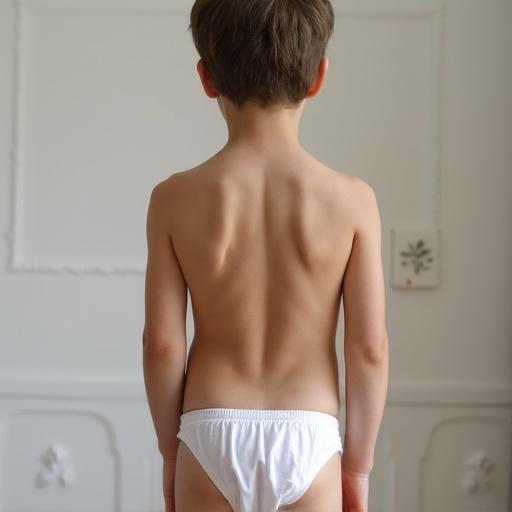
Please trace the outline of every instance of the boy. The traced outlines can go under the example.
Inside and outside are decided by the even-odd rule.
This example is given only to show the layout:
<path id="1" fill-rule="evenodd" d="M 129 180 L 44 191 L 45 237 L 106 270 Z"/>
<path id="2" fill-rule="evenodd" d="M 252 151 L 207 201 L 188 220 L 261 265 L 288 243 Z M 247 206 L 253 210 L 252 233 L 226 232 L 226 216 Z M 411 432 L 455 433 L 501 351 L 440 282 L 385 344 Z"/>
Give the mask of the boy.
<path id="1" fill-rule="evenodd" d="M 388 377 L 388 353 L 379 210 L 373 189 L 361 179 L 328 168 L 303 149 L 298 141 L 299 123 L 306 99 L 319 94 L 329 66 L 325 51 L 334 26 L 334 14 L 329 0 L 197 0 L 192 9 L 190 26 L 200 58 L 197 68 L 206 95 L 217 100 L 229 133 L 227 144 L 207 161 L 190 170 L 177 172 L 155 187 L 150 198 L 147 221 L 148 255 L 146 278 L 146 315 L 143 339 L 144 375 L 149 403 L 164 464 L 164 492 L 167 512 L 270 512 L 280 510 L 326 512 L 367 512 L 368 486 L 374 448 L 383 413 Z M 336 324 L 342 295 L 345 321 L 344 352 L 346 364 L 346 426 L 343 446 L 339 431 L 339 378 L 335 345 Z M 191 296 L 195 330 L 186 369 L 186 341 L 185 322 L 187 287 Z"/>

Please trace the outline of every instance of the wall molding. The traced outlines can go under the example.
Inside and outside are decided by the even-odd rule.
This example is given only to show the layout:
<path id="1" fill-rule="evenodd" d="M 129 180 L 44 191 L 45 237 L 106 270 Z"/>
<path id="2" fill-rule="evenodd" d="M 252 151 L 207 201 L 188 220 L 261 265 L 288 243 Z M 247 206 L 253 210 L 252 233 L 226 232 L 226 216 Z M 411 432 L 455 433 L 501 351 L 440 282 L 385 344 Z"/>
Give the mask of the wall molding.
<path id="1" fill-rule="evenodd" d="M 508 417 L 486 412 L 487 413 L 451 414 L 433 422 L 428 429 L 427 438 L 423 449 L 418 458 L 418 480 L 419 512 L 423 512 L 426 494 L 424 486 L 427 467 L 432 458 L 432 451 L 437 433 L 447 425 L 458 425 L 460 433 L 464 432 L 463 425 L 484 424 L 502 425 L 507 432 L 512 433 L 512 418 Z M 489 455 L 489 449 L 484 442 L 483 446 L 472 446 L 472 451 L 467 454 L 461 464 L 459 481 L 461 490 L 467 498 L 475 499 L 475 495 L 480 498 L 489 496 L 489 491 L 495 491 L 496 475 L 494 470 L 496 463 Z M 478 501 L 478 505 L 482 506 L 482 502 Z M 491 510 L 487 505 L 486 510 Z"/>
<path id="2" fill-rule="evenodd" d="M 17 418 L 30 415 L 45 416 L 64 416 L 87 417 L 92 419 L 99 424 L 105 434 L 109 454 L 112 458 L 113 462 L 114 476 L 114 495 L 113 512 L 121 512 L 121 478 L 122 456 L 118 441 L 118 430 L 110 418 L 104 413 L 94 410 L 81 410 L 75 407 L 63 408 L 51 406 L 46 409 L 41 409 L 35 408 L 32 403 L 28 408 L 18 403 L 15 408 L 0 415 L 0 428 L 1 439 L 3 440 Z M 67 475 L 70 479 L 65 483 L 64 487 L 69 486 L 76 478 L 75 469 L 71 463 L 71 473 Z M 46 486 L 44 483 L 45 478 L 43 476 L 43 481 L 36 479 L 37 488 L 42 489 Z M 50 447 L 49 451 L 62 445 L 60 441 L 55 441 Z M 71 452 L 66 448 L 64 450 L 66 457 L 72 462 Z M 57 471 L 62 470 L 62 460 Z M 4 395 L 0 394 L 0 403 Z M 38 479 L 40 474 L 38 470 L 36 474 Z M 45 447 L 47 451 L 43 453 L 49 453 L 47 447 Z M 45 467 L 43 454 L 43 468 Z M 33 398 L 31 395 L 26 398 Z M 37 385 L 33 381 L 32 385 Z M 53 462 L 50 462 L 50 468 Z M 35 398 L 43 398 L 39 396 Z"/>
<path id="3" fill-rule="evenodd" d="M 77 264 L 72 262 L 40 262 L 32 260 L 21 252 L 18 246 L 20 218 L 23 218 L 21 205 L 23 176 L 23 128 L 21 120 L 25 118 L 25 106 L 22 100 L 25 86 L 24 68 L 25 44 L 26 36 L 25 19 L 28 14 L 52 13 L 81 15 L 86 14 L 111 15 L 158 16 L 166 15 L 170 16 L 187 15 L 191 5 L 181 2 L 172 2 L 155 1 L 143 3 L 131 0 L 124 2 L 91 2 L 75 0 L 72 4 L 66 0 L 14 0 L 14 32 L 12 48 L 13 59 L 12 82 L 12 109 L 11 130 L 10 165 L 11 171 L 9 224 L 4 236 L 8 249 L 6 271 L 10 273 L 23 274 L 69 274 L 74 275 L 91 274 L 107 276 L 114 275 L 145 275 L 145 262 L 134 264 L 121 262 L 116 264 L 106 263 Z"/>
<path id="4" fill-rule="evenodd" d="M 146 401 L 145 385 L 143 380 L 134 378 L 118 379 L 67 379 L 45 378 L 38 379 L 2 378 L 0 382 L 0 399 L 50 399 L 108 401 Z M 490 407 L 503 406 L 512 406 L 512 384 L 498 384 L 471 382 L 403 382 L 389 383 L 387 405 L 416 406 L 486 406 Z M 345 392 L 343 384 L 340 388 L 342 398 Z"/>
<path id="5" fill-rule="evenodd" d="M 49 12 L 76 14 L 92 13 L 110 15 L 114 14 L 149 15 L 187 15 L 191 5 L 183 0 L 175 0 L 170 4 L 162 0 L 151 0 L 143 4 L 138 0 L 111 0 L 107 2 L 76 0 L 71 3 L 67 0 L 15 0 L 15 22 L 13 52 L 13 83 L 12 98 L 14 107 L 12 121 L 10 222 L 5 237 L 8 247 L 7 272 L 26 274 L 69 274 L 73 275 L 94 274 L 106 276 L 115 275 L 142 275 L 146 272 L 144 263 L 136 264 L 129 264 L 122 262 L 111 264 L 104 263 L 78 264 L 71 262 L 40 262 L 31 260 L 29 256 L 20 254 L 18 243 L 19 220 L 22 216 L 20 205 L 23 161 L 21 120 L 24 116 L 23 92 L 24 88 L 23 63 L 25 33 L 24 24 L 24 17 L 29 10 L 34 13 Z M 407 21 L 422 20 L 432 23 L 432 87 L 430 100 L 432 104 L 429 135 L 433 146 L 431 157 L 432 174 L 424 179 L 433 179 L 432 194 L 433 223 L 440 228 L 440 187 L 441 123 L 441 94 L 443 54 L 442 29 L 445 12 L 445 4 L 415 5 L 410 1 L 388 8 L 373 2 L 332 2 L 337 19 L 374 19 Z"/>

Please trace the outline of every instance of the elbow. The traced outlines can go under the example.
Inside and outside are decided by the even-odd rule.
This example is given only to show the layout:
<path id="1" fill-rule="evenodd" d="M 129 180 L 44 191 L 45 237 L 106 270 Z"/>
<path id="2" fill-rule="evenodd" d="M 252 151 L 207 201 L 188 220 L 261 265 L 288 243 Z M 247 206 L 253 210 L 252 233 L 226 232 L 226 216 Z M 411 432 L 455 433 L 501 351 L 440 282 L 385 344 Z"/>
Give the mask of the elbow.
<path id="1" fill-rule="evenodd" d="M 357 359 L 373 365 L 381 365 L 387 362 L 388 358 L 388 339 L 387 333 L 378 339 L 373 339 L 369 341 L 355 340 L 350 340 L 345 342 L 346 350 L 346 359 Z"/>
<path id="2" fill-rule="evenodd" d="M 162 357 L 174 352 L 169 345 L 160 344 L 154 343 L 148 343 L 143 347 L 143 352 L 144 356 L 149 357 Z"/>
<path id="3" fill-rule="evenodd" d="M 364 359 L 372 364 L 379 365 L 386 363 L 388 359 L 388 346 L 389 346 L 387 333 L 386 332 L 379 342 L 375 342 L 366 346 L 363 352 Z"/>
<path id="4" fill-rule="evenodd" d="M 364 360 L 373 365 L 381 365 L 385 363 L 388 359 L 388 355 L 387 350 L 381 347 L 370 347 L 363 352 L 363 356 Z"/>
<path id="5" fill-rule="evenodd" d="M 142 339 L 143 353 L 149 355 L 161 355 L 169 351 L 169 340 L 164 340 L 162 336 L 153 333 L 149 333 L 145 325 L 142 334 Z"/>
<path id="6" fill-rule="evenodd" d="M 150 334 L 143 332 L 143 352 L 144 356 L 151 357 L 156 356 L 157 358 L 172 355 L 175 357 L 181 356 L 182 352 L 186 352 L 186 337 L 177 336 L 173 337 L 169 336 Z"/>
<path id="7" fill-rule="evenodd" d="M 143 352 L 145 356 L 155 356 L 159 357 L 167 354 L 172 351 L 171 344 L 167 341 L 163 341 L 160 339 L 152 338 L 148 338 L 144 332 L 143 337 Z"/>

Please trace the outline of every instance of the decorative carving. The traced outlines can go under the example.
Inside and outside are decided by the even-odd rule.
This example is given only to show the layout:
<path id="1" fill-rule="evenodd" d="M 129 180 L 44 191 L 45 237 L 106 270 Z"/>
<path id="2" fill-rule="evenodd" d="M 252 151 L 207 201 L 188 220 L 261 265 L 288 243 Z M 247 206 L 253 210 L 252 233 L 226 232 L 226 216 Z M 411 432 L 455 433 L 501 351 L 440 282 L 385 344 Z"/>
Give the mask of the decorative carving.
<path id="1" fill-rule="evenodd" d="M 41 461 L 43 466 L 40 470 L 37 477 L 37 482 L 39 487 L 46 487 L 55 483 L 65 487 L 70 485 L 75 479 L 75 471 L 72 463 L 72 459 L 70 453 L 60 445 L 54 444 L 41 456 Z"/>
<path id="2" fill-rule="evenodd" d="M 484 493 L 489 491 L 492 487 L 494 483 L 494 464 L 483 449 L 479 451 L 475 452 L 468 457 L 464 465 L 466 469 L 462 481 L 462 486 L 466 494 Z"/>

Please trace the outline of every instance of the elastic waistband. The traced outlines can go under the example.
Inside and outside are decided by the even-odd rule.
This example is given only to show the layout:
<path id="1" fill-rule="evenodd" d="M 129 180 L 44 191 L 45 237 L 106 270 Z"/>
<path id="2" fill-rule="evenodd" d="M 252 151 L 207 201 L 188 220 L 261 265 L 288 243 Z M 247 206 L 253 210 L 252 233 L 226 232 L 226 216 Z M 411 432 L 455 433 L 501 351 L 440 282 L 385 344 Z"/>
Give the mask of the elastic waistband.
<path id="1" fill-rule="evenodd" d="M 260 421 L 296 421 L 310 423 L 317 423 L 330 424 L 339 429 L 339 419 L 332 415 L 321 411 L 311 410 L 289 409 L 249 409 L 227 408 L 207 408 L 205 409 L 195 409 L 182 414 L 181 419 L 182 424 L 199 421 L 219 419 Z"/>

